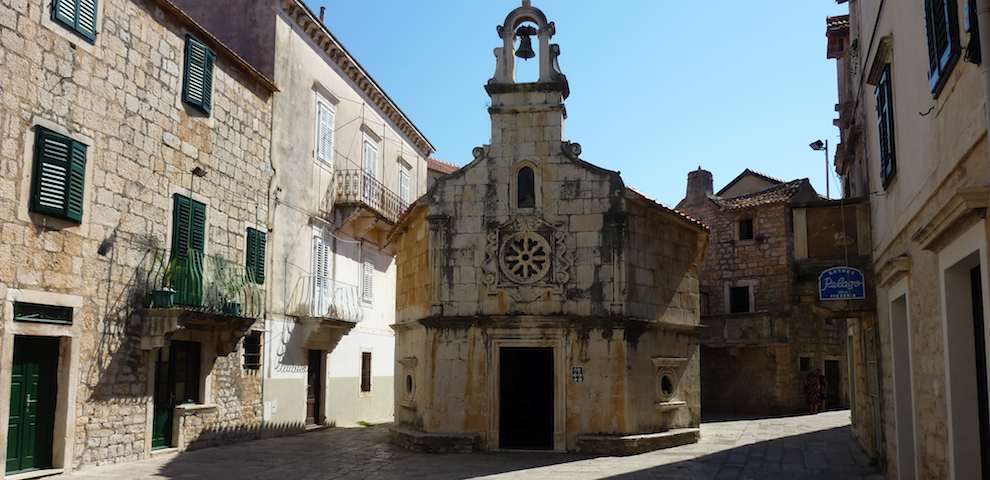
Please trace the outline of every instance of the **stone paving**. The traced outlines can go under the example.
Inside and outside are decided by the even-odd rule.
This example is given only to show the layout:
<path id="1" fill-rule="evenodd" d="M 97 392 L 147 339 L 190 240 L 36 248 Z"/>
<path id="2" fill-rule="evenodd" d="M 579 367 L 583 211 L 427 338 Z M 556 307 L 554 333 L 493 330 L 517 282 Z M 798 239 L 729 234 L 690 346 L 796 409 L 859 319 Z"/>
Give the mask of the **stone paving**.
<path id="1" fill-rule="evenodd" d="M 606 478 L 623 479 L 882 479 L 850 436 L 848 410 L 820 414 L 760 419 L 713 421 L 702 424 L 702 438 L 699 443 L 640 455 L 620 457 L 598 457 L 569 454 L 519 453 L 489 453 L 434 455 L 408 452 L 388 444 L 387 427 L 336 429 L 199 450 L 113 466 L 92 468 L 59 478 L 69 480 L 97 479 L 114 480 L 155 478 L 194 479 L 268 479 L 291 480 L 342 479 L 410 479 L 527 478 L 576 480 Z"/>

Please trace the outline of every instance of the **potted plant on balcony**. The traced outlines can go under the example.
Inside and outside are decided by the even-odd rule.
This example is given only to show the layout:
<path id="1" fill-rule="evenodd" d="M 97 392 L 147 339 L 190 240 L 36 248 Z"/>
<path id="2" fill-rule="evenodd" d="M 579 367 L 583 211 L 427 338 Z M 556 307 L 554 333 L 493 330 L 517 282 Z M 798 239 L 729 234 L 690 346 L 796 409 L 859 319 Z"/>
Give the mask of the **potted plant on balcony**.
<path id="1" fill-rule="evenodd" d="M 241 316 L 241 308 L 240 297 L 245 285 L 244 279 L 237 276 L 232 276 L 225 277 L 222 287 L 223 296 L 222 300 L 222 312 L 228 315 Z"/>
<path id="2" fill-rule="evenodd" d="M 177 278 L 181 277 L 183 266 L 179 258 L 173 258 L 165 263 L 163 254 L 159 263 L 164 265 L 162 269 L 162 276 L 161 287 L 154 289 L 151 293 L 151 308 L 171 308 L 174 304 L 176 293 L 173 285 Z"/>

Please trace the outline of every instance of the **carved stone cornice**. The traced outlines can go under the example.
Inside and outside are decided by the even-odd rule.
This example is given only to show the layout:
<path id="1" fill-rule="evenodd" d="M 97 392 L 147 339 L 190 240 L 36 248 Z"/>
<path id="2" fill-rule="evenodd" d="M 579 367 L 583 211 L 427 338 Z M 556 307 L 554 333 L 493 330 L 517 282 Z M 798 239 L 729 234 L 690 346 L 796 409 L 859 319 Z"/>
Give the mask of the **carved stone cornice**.
<path id="1" fill-rule="evenodd" d="M 888 260 L 877 269 L 877 284 L 881 287 L 888 287 L 909 274 L 911 266 L 911 258 L 905 254 Z"/>
<path id="2" fill-rule="evenodd" d="M 943 248 L 955 235 L 979 220 L 986 218 L 987 207 L 990 202 L 990 188 L 984 187 L 961 189 L 922 227 L 912 235 L 912 240 L 920 244 L 923 249 L 937 252 Z"/>
<path id="3" fill-rule="evenodd" d="M 429 155 L 436 150 L 425 136 L 347 50 L 343 46 L 305 4 L 302 0 L 282 0 L 282 6 L 290 18 L 309 36 L 311 41 L 324 52 L 340 69 L 367 97 L 370 103 L 374 105 L 410 139 L 424 157 Z"/>

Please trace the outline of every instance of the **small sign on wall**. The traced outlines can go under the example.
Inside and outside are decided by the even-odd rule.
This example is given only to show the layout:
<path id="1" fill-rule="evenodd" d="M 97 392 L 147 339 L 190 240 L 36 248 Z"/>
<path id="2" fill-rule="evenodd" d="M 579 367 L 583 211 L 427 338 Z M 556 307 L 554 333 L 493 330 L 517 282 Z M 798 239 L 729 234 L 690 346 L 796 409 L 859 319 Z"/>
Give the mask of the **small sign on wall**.
<path id="1" fill-rule="evenodd" d="M 865 281 L 863 273 L 859 270 L 851 267 L 843 266 L 838 266 L 823 271 L 819 277 L 819 299 L 823 301 L 844 300 L 861 300 L 865 299 Z"/>
<path id="2" fill-rule="evenodd" d="M 572 368 L 571 375 L 572 373 L 572 379 L 574 383 L 583 383 L 584 378 L 583 367 L 577 366 Z"/>

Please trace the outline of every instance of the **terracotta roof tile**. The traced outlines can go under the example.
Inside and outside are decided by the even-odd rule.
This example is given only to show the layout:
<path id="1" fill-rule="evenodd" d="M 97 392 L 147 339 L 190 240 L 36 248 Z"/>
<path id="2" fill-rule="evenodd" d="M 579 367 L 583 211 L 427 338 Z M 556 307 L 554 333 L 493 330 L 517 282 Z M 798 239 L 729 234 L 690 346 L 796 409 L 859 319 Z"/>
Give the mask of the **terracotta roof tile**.
<path id="1" fill-rule="evenodd" d="M 709 197 L 713 202 L 720 207 L 727 210 L 749 208 L 769 204 L 788 201 L 796 194 L 803 184 L 807 183 L 807 179 L 799 179 L 773 186 L 763 190 L 733 198 L 725 199 L 718 197 Z"/>
<path id="2" fill-rule="evenodd" d="M 428 169 L 445 174 L 449 174 L 457 171 L 460 167 L 444 161 L 433 158 L 427 158 L 427 165 Z"/>

